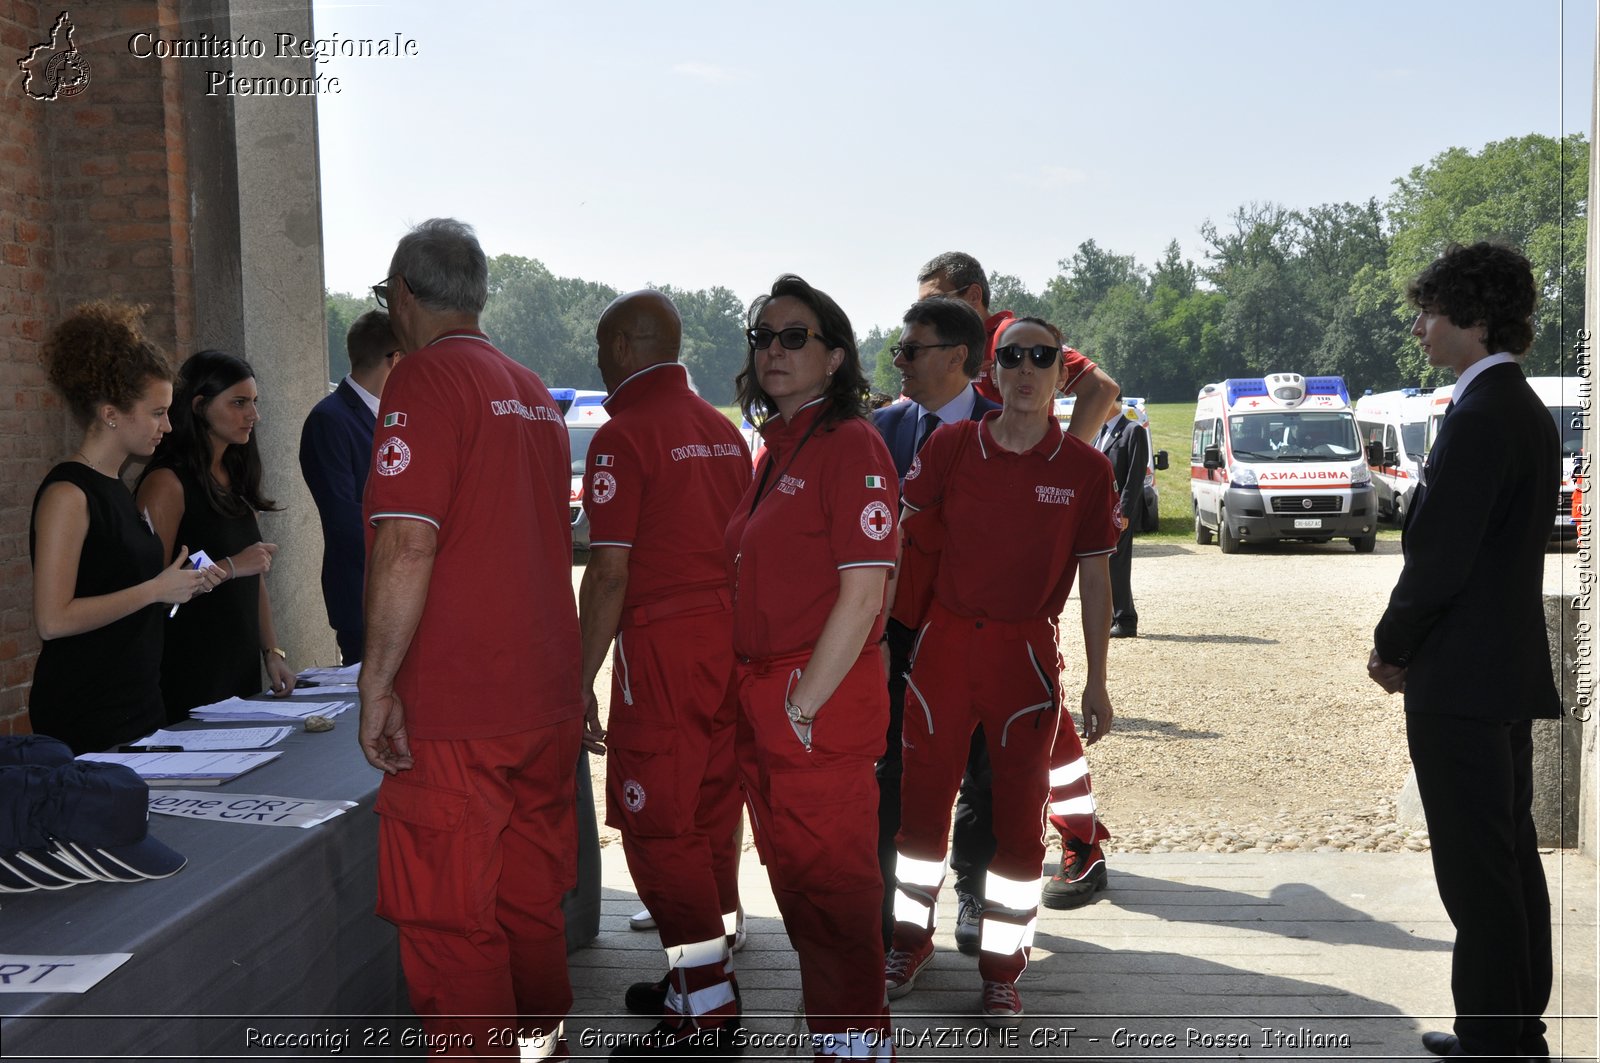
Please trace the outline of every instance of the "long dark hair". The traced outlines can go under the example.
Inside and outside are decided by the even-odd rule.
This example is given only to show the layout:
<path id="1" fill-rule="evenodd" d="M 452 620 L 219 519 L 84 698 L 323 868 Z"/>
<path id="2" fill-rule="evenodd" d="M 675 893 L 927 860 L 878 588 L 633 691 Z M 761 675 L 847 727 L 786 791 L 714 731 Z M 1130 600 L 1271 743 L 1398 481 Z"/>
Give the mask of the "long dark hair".
<path id="1" fill-rule="evenodd" d="M 173 429 L 158 446 L 140 482 L 156 468 L 170 468 L 181 477 L 187 473 L 204 487 L 207 499 L 216 512 L 227 517 L 241 517 L 252 511 L 274 511 L 280 507 L 263 493 L 264 472 L 254 431 L 246 444 L 228 444 L 221 460 L 230 482 L 225 488 L 210 474 L 214 454 L 207 416 L 208 405 L 220 394 L 256 374 L 246 360 L 217 350 L 204 350 L 190 357 L 181 366 L 169 415 Z"/>
<path id="2" fill-rule="evenodd" d="M 775 280 L 768 294 L 757 297 L 748 311 L 747 326 L 754 329 L 766 305 L 775 299 L 788 296 L 799 300 L 816 315 L 824 341 L 829 349 L 842 348 L 845 356 L 824 389 L 823 397 L 829 401 L 820 416 L 820 425 L 825 428 L 852 418 L 865 418 L 869 413 L 868 387 L 850 320 L 834 299 L 796 275 L 786 273 Z M 760 387 L 755 370 L 755 350 L 747 346 L 747 362 L 735 380 L 738 403 L 746 419 L 753 424 L 759 424 L 777 413 L 777 404 Z"/>

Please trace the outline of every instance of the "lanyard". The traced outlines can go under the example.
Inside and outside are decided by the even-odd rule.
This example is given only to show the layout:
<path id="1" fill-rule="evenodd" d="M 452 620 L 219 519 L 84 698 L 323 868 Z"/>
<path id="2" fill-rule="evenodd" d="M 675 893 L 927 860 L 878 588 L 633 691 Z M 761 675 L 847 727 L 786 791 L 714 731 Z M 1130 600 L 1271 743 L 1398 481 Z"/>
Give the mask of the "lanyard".
<path id="1" fill-rule="evenodd" d="M 757 485 L 748 516 L 752 518 L 758 506 L 771 491 L 766 491 L 767 480 L 771 472 L 773 462 L 770 450 L 764 464 L 761 479 Z M 780 472 L 779 482 L 793 464 L 821 422 L 823 416 L 819 413 L 807 430 Z"/>

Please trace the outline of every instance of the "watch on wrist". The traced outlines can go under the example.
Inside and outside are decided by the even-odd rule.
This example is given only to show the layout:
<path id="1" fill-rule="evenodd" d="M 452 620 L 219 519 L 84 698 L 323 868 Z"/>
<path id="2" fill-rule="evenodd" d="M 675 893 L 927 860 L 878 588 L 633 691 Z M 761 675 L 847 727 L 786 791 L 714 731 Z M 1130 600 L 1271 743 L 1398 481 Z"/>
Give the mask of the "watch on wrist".
<path id="1" fill-rule="evenodd" d="M 790 722 L 803 726 L 809 726 L 814 722 L 815 714 L 807 716 L 801 708 L 785 698 L 785 705 L 786 714 Z"/>
<path id="2" fill-rule="evenodd" d="M 272 647 L 263 649 L 262 654 L 264 658 L 274 654 L 283 660 L 287 661 L 287 653 L 282 647 Z"/>

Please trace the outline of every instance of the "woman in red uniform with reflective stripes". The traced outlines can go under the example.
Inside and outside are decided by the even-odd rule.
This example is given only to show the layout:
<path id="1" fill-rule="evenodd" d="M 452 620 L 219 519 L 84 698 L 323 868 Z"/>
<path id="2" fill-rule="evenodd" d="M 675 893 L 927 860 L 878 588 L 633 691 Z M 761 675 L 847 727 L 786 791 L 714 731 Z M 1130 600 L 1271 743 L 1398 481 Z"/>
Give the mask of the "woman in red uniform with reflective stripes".
<path id="1" fill-rule="evenodd" d="M 984 1019 L 991 1026 L 1015 1025 L 1023 1011 L 1015 983 L 1027 963 L 1041 892 L 1045 812 L 1054 770 L 1082 757 L 1074 725 L 1062 706 L 1057 620 L 1079 570 L 1087 673 L 1080 706 L 1090 743 L 1109 730 L 1112 714 L 1105 673 L 1111 606 L 1108 560 L 1122 530 L 1111 465 L 1101 452 L 1061 430 L 1052 403 L 1063 378 L 1060 333 L 1042 319 L 1018 318 L 1005 328 L 996 349 L 996 377 L 1005 405 L 982 419 L 940 426 L 912 464 L 903 486 L 905 511 L 944 522 L 945 542 L 927 619 L 919 632 L 908 682 L 903 727 L 902 825 L 898 837 L 894 940 L 884 970 L 890 999 L 909 993 L 919 972 L 932 960 L 935 904 L 944 876 L 951 811 L 974 729 L 983 726 L 993 767 L 993 820 L 998 848 L 986 875 L 979 953 Z"/>
<path id="2" fill-rule="evenodd" d="M 882 982 L 881 876 L 878 868 L 875 763 L 883 748 L 888 709 L 885 679 L 876 645 L 882 633 L 886 583 L 896 558 L 897 481 L 891 457 L 866 415 L 866 384 L 849 319 L 832 299 L 798 277 L 786 274 L 751 306 L 748 362 L 737 381 L 740 404 L 750 422 L 759 424 L 767 450 L 750 489 L 735 509 L 725 540 L 734 584 L 734 647 L 741 712 L 737 754 L 759 852 L 801 967 L 803 996 L 816 1058 L 889 1059 L 893 1054 Z"/>

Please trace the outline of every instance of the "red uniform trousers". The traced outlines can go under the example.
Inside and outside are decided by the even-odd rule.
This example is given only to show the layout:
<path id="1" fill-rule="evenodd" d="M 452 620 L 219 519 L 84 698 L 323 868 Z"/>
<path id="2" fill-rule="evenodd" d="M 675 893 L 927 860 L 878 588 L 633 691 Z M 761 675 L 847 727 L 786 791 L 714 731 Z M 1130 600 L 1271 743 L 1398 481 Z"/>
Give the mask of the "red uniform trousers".
<path id="1" fill-rule="evenodd" d="M 398 926 L 401 958 L 412 1006 L 430 1035 L 471 1038 L 443 1054 L 469 1056 L 518 1055 L 518 1046 L 492 1034 L 510 1028 L 531 1036 L 552 1033 L 571 1007 L 561 900 L 576 882 L 575 768 L 581 746 L 583 719 L 577 718 L 506 736 L 466 740 L 411 740 L 414 768 L 382 779 L 375 807 L 380 816 L 377 914 Z"/>
<path id="2" fill-rule="evenodd" d="M 615 645 L 607 746 L 607 823 L 621 831 L 625 856 L 639 896 L 655 919 L 671 975 L 666 1002 L 667 1014 L 718 1021 L 733 1017 L 735 1009 L 726 926 L 738 910 L 736 828 L 743 809 L 734 750 L 738 705 L 733 683 L 732 618 L 727 592 L 710 592 L 625 611 Z"/>
<path id="3" fill-rule="evenodd" d="M 877 645 L 866 648 L 817 715 L 808 752 L 786 716 L 785 700 L 810 654 L 755 660 L 741 659 L 738 668 L 740 715 L 738 754 L 755 840 L 801 969 L 803 998 L 817 1058 L 891 1058 L 890 1020 L 884 992 L 881 918 L 882 882 L 876 854 L 877 794 L 874 765 L 883 748 L 888 713 L 885 681 Z"/>
<path id="4" fill-rule="evenodd" d="M 992 767 L 993 825 L 997 846 L 986 876 L 979 965 L 984 980 L 1014 982 L 1026 966 L 1040 899 L 1046 801 L 1049 793 L 1050 765 L 1058 724 L 1070 730 L 1071 720 L 1062 721 L 1056 627 L 1050 619 L 1006 622 L 957 616 L 935 601 L 915 649 L 903 718 L 902 824 L 896 839 L 898 875 L 894 937 L 895 948 L 918 949 L 932 936 L 936 900 L 943 880 L 952 809 L 975 727 L 983 726 Z"/>
<path id="5" fill-rule="evenodd" d="M 1088 764 L 1078 731 L 1069 714 L 1064 715 L 1057 732 L 1050 763 L 1049 822 L 1064 839 L 1071 837 L 1092 845 L 1109 839 L 1111 835 L 1097 817 Z"/>

